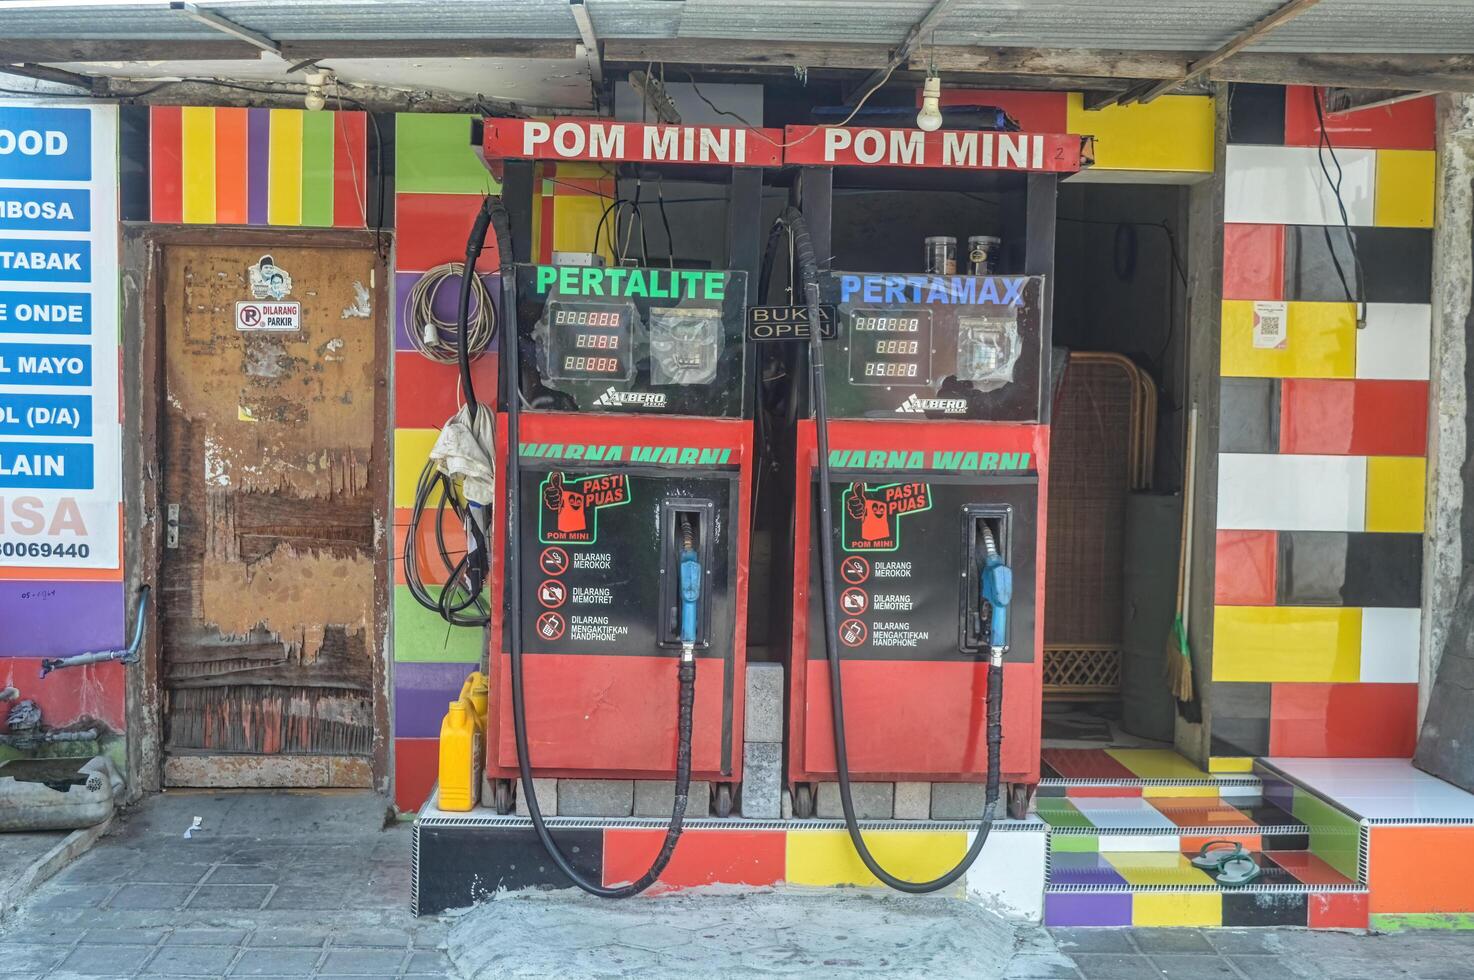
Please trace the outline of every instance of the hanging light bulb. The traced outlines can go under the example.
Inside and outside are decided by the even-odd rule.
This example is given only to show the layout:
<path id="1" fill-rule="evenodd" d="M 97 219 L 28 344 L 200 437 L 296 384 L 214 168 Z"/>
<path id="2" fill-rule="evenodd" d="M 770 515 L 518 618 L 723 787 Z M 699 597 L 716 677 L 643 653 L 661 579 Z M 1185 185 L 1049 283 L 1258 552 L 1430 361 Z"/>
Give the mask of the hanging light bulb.
<path id="1" fill-rule="evenodd" d="M 943 119 L 939 106 L 941 91 L 941 80 L 936 74 L 928 74 L 924 83 L 922 99 L 922 106 L 916 117 L 917 128 L 927 132 L 935 131 L 942 126 Z"/>
<path id="2" fill-rule="evenodd" d="M 325 108 L 326 103 L 325 92 L 325 84 L 331 76 L 326 72 L 307 72 L 306 79 L 307 90 L 304 100 L 304 107 L 310 111 L 319 111 Z"/>

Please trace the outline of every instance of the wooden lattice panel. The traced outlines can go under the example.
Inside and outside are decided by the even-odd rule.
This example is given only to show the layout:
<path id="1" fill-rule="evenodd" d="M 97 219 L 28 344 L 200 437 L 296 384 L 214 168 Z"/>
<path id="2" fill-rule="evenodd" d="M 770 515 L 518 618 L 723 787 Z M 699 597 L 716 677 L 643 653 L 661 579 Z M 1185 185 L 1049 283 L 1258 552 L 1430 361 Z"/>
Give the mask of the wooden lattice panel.
<path id="1" fill-rule="evenodd" d="M 1053 646 L 1045 645 L 1043 661 L 1043 691 L 1053 699 L 1090 698 L 1119 694 L 1121 685 L 1121 657 L 1119 646 Z"/>

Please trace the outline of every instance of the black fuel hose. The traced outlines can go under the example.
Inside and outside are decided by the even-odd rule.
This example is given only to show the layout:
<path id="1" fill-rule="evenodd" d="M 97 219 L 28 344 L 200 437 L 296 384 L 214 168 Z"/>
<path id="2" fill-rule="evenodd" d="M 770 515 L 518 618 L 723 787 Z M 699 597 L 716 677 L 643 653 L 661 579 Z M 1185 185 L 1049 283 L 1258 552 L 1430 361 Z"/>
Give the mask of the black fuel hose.
<path id="1" fill-rule="evenodd" d="M 542 846 L 558 868 L 581 890 L 600 898 L 626 898 L 639 894 L 654 884 L 669 863 L 681 834 L 689 795 L 692 758 L 692 724 L 696 670 L 694 659 L 683 655 L 678 669 L 678 742 L 674 799 L 671 817 L 662 846 L 648 870 L 636 882 L 610 888 L 584 878 L 558 846 L 547 827 L 535 793 L 527 734 L 522 636 L 522 580 L 520 558 L 520 417 L 521 407 L 519 333 L 516 323 L 516 286 L 509 214 L 500 200 L 489 196 L 483 206 L 498 243 L 502 302 L 502 366 L 507 422 L 507 462 L 503 495 L 507 533 L 505 587 L 507 591 L 508 627 L 506 632 L 510 662 L 514 736 L 522 789 L 529 816 Z M 470 400 L 469 372 L 463 363 L 463 375 Z M 468 245 L 468 268 L 473 268 L 472 249 Z M 478 218 L 477 226 L 484 236 L 485 228 Z"/>
<path id="2" fill-rule="evenodd" d="M 958 881 L 976 861 L 991 831 L 999 795 L 1002 685 L 1002 667 L 995 656 L 988 674 L 986 700 L 988 770 L 983 811 L 970 848 L 953 868 L 930 881 L 916 882 L 901 879 L 882 868 L 864 841 L 854 810 L 846 741 L 835 576 L 827 404 L 822 330 L 818 329 L 820 300 L 817 260 L 802 211 L 789 207 L 778 220 L 792 231 L 799 280 L 802 284 L 810 328 L 809 342 L 812 394 L 816 423 L 819 487 L 819 531 L 825 648 L 829 667 L 837 779 L 846 827 L 859 857 L 871 873 L 885 885 L 914 895 L 936 891 Z"/>

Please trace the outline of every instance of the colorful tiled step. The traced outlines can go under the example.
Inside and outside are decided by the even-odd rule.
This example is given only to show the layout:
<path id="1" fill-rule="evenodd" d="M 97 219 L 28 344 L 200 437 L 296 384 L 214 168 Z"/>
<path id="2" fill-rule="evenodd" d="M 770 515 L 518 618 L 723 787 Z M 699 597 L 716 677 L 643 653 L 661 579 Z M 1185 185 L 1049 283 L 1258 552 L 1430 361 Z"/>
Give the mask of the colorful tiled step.
<path id="1" fill-rule="evenodd" d="M 1041 778 L 1038 793 L 1040 797 L 1098 798 L 1175 796 L 1208 798 L 1253 795 L 1260 793 L 1260 781 L 1251 773 L 1208 773 L 1169 749 L 1103 749 L 1058 748 L 1043 750 Z"/>
<path id="2" fill-rule="evenodd" d="M 1169 886 L 1199 890 L 1237 891 L 1249 886 L 1221 886 L 1211 872 L 1195 867 L 1186 853 L 1163 851 L 1123 851 L 1065 852 L 1053 851 L 1050 856 L 1048 882 L 1051 891 L 1080 886 L 1128 891 L 1141 886 Z M 1289 886 L 1296 891 L 1311 888 L 1360 888 L 1358 881 L 1342 874 L 1309 851 L 1245 852 L 1260 867 L 1260 875 L 1250 885 L 1262 889 L 1266 886 Z"/>
<path id="3" fill-rule="evenodd" d="M 1234 891 L 1187 890 L 1170 887 L 1128 890 L 1050 889 L 1045 896 L 1044 922 L 1048 927 L 1117 926 L 1254 927 L 1367 928 L 1369 895 L 1365 889 L 1327 891 L 1310 888 L 1253 890 L 1253 885 Z"/>
<path id="4" fill-rule="evenodd" d="M 1057 850 L 1142 850 L 1196 852 L 1208 839 L 1223 838 L 1236 840 L 1249 850 L 1302 850 L 1308 847 L 1306 823 L 1281 807 L 1258 796 L 1210 798 L 1196 797 L 1136 797 L 1036 797 L 1037 815 L 1052 827 L 1052 847 Z M 1093 846 L 1071 838 L 1084 838 L 1100 842 Z"/>

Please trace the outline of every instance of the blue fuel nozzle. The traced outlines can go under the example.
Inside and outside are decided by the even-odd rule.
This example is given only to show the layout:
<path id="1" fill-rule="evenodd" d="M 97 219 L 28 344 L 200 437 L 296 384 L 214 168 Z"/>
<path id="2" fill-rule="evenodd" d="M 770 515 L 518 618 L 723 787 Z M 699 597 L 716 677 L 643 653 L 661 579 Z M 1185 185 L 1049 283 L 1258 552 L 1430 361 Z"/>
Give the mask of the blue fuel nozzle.
<path id="1" fill-rule="evenodd" d="M 989 632 L 989 645 L 996 650 L 1001 650 L 1007 646 L 1007 612 L 1012 599 L 1013 585 L 1012 569 L 997 554 L 990 554 L 985 561 L 980 578 L 981 582 L 981 597 L 992 609 Z"/>
<path id="2" fill-rule="evenodd" d="M 680 639 L 683 649 L 683 658 L 694 657 L 694 646 L 697 638 L 698 620 L 698 605 L 701 595 L 702 573 L 698 556 L 693 544 L 683 543 L 679 563 L 679 587 L 681 603 L 680 626 Z"/>

